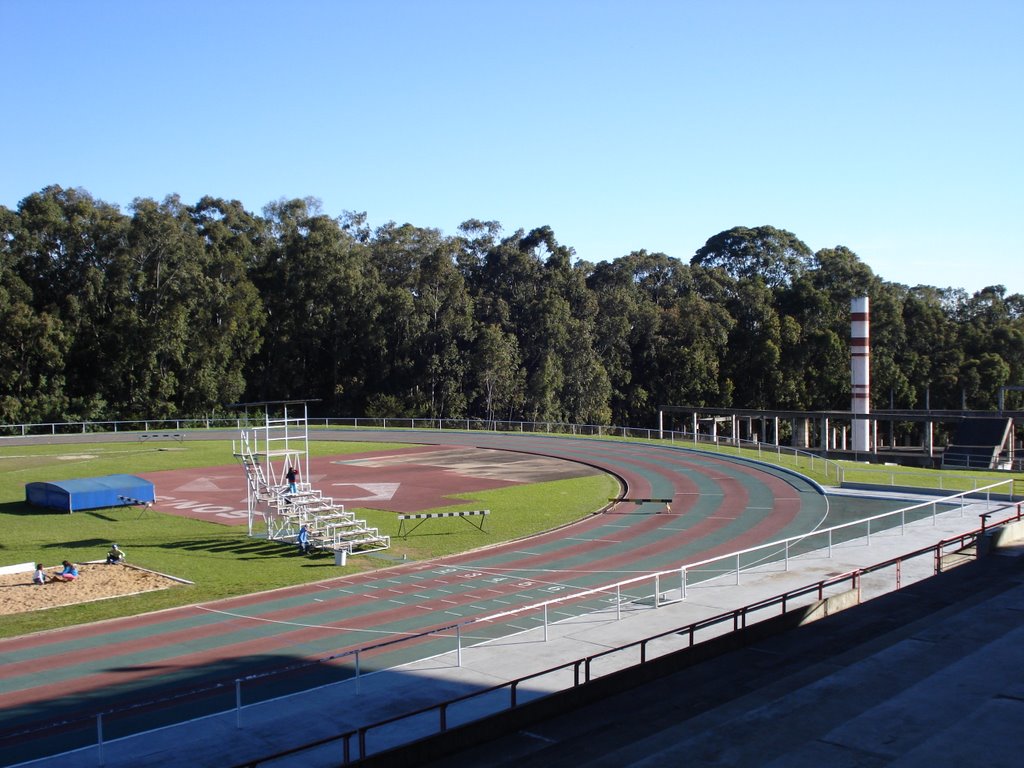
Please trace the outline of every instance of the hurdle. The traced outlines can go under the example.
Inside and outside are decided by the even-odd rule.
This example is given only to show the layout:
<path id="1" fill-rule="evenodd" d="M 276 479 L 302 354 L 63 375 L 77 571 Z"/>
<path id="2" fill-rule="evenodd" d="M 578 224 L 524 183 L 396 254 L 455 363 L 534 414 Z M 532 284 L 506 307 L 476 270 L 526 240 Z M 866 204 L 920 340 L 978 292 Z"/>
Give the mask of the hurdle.
<path id="1" fill-rule="evenodd" d="M 671 513 L 671 506 L 672 498 L 648 498 L 628 497 L 614 498 L 610 497 L 609 501 L 613 503 L 627 503 L 631 502 L 639 505 L 645 503 L 656 503 L 665 504 L 665 513 Z"/>
<path id="2" fill-rule="evenodd" d="M 668 504 L 672 502 L 673 498 L 644 498 L 622 497 L 620 498 L 609 498 L 609 501 L 617 503 L 622 502 L 631 502 L 639 504 L 644 503 L 659 503 Z"/>
<path id="3" fill-rule="evenodd" d="M 163 432 L 143 432 L 138 435 L 139 442 L 145 442 L 151 440 L 174 440 L 182 444 L 185 438 L 185 433 Z"/>
<path id="4" fill-rule="evenodd" d="M 466 522 L 482 531 L 485 516 L 489 515 L 489 510 L 484 509 L 480 510 L 473 510 L 433 513 L 422 513 L 407 515 L 399 514 L 398 518 L 400 522 L 397 536 L 406 537 L 428 519 L 459 517 L 466 520 Z M 478 525 L 468 518 L 479 515 L 480 521 Z M 418 520 L 415 524 L 407 528 L 405 523 L 410 520 Z"/>
<path id="5" fill-rule="evenodd" d="M 118 498 L 124 506 L 137 506 L 141 507 L 140 518 L 145 514 L 146 510 L 151 509 L 154 502 L 151 500 L 144 500 L 132 497 L 122 495 L 118 495 Z"/>

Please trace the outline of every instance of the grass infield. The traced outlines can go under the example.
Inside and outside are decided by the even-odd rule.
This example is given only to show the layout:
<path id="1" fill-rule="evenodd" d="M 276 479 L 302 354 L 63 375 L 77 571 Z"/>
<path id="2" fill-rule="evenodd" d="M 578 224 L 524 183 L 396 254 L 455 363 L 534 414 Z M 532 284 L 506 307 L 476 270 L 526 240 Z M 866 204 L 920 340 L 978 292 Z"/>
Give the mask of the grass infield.
<path id="1" fill-rule="evenodd" d="M 373 555 L 350 557 L 345 568 L 335 566 L 332 552 L 300 556 L 291 545 L 248 537 L 245 526 L 224 526 L 174 515 L 128 507 L 91 510 L 70 514 L 31 507 L 25 501 L 25 483 L 114 474 L 221 466 L 236 463 L 226 442 L 197 440 L 178 444 L 91 443 L 0 447 L 0 565 L 33 561 L 52 567 L 64 559 L 80 562 L 101 559 L 113 540 L 127 551 L 130 563 L 194 582 L 162 591 L 0 617 L 0 638 L 305 583 L 385 567 L 404 559 L 421 560 L 471 550 L 555 528 L 598 510 L 619 490 L 611 476 L 601 475 L 472 493 L 473 503 L 492 510 L 482 531 L 458 518 L 437 519 L 405 538 L 394 538 L 398 525 L 395 513 L 353 507 L 358 516 L 393 537 L 391 549 Z M 309 443 L 310 456 L 328 456 L 401 448 L 404 444 L 325 442 Z M 465 503 L 428 510 L 434 513 L 468 508 Z"/>

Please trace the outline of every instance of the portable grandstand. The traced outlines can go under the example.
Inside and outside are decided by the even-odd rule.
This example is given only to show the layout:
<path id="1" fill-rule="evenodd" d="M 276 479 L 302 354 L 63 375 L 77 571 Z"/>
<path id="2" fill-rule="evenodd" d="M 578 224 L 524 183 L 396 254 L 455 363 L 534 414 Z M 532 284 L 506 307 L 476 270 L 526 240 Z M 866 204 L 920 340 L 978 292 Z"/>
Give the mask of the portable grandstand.
<path id="1" fill-rule="evenodd" d="M 240 461 L 246 476 L 249 536 L 294 543 L 302 526 L 306 526 L 311 548 L 335 551 L 336 562 L 343 563 L 346 556 L 382 550 L 390 547 L 390 536 L 382 534 L 313 486 L 309 480 L 309 451 L 308 400 L 241 402 L 233 407 L 245 408 L 245 427 L 232 446 L 234 456 Z M 292 492 L 286 476 L 292 466 L 298 471 L 296 490 Z M 262 421 L 262 425 L 254 426 L 250 418 L 250 409 L 257 409 L 254 421 Z"/>

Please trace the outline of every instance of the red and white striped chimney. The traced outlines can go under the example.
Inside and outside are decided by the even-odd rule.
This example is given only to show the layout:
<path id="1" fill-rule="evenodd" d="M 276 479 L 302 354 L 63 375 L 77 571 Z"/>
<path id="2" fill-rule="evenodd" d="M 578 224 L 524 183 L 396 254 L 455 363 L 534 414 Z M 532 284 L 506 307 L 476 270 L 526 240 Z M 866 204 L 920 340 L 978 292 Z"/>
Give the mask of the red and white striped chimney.
<path id="1" fill-rule="evenodd" d="M 871 450 L 870 429 L 870 420 L 866 418 L 857 418 L 857 415 L 867 416 L 870 412 L 870 314 L 868 297 L 851 299 L 851 361 L 852 395 L 851 411 L 854 415 L 852 422 L 852 447 L 854 451 L 867 452 Z"/>

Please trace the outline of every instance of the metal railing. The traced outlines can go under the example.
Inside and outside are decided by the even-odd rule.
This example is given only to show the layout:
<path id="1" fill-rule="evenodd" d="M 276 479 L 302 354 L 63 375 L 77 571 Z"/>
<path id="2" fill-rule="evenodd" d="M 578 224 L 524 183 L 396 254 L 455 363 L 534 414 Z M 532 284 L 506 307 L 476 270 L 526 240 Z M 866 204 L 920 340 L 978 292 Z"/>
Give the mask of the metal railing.
<path id="1" fill-rule="evenodd" d="M 738 631 L 749 626 L 754 615 L 761 621 L 806 607 L 809 601 L 823 601 L 827 592 L 857 591 L 857 604 L 862 601 L 861 586 L 865 576 L 891 570 L 892 588 L 878 590 L 882 593 L 902 589 L 905 563 L 924 557 L 931 559 L 932 576 L 942 572 L 945 557 L 952 552 L 959 552 L 974 544 L 988 529 L 1022 519 L 1022 503 L 1017 503 L 1015 513 L 1000 521 L 894 558 L 802 586 L 750 604 L 584 657 L 354 729 L 257 759 L 238 764 L 233 768 L 251 768 L 331 745 L 340 745 L 341 754 L 335 756 L 345 765 L 370 755 L 369 737 L 373 733 L 402 722 L 427 717 L 435 722 L 433 736 L 449 731 L 452 711 L 459 705 L 505 692 L 505 705 L 492 708 L 494 714 L 514 709 L 521 704 L 520 690 L 526 683 L 556 676 L 566 679 L 566 672 L 572 673 L 569 689 L 583 687 L 602 676 L 597 671 L 598 662 L 629 654 L 632 658 L 609 665 L 609 674 L 626 666 L 635 667 L 706 641 L 725 632 Z M 662 644 L 654 656 L 650 649 L 656 642 L 671 640 L 668 645 Z M 534 693 L 534 698 L 540 698 L 553 693 Z M 391 745 L 383 745 L 378 752 L 387 750 Z"/>
<path id="2" fill-rule="evenodd" d="M 685 446 L 741 457 L 749 454 L 761 460 L 802 471 L 819 472 L 839 485 L 843 478 L 843 467 L 836 462 L 807 451 L 781 445 L 687 432 L 625 426 L 581 424 L 547 421 L 543 422 L 399 417 L 312 417 L 307 420 L 310 430 L 334 429 L 412 431 L 410 430 L 508 433 L 637 440 Z M 47 422 L 0 425 L 0 445 L 4 437 L 19 437 L 131 433 L 172 430 L 176 432 L 233 429 L 240 430 L 251 426 L 259 420 L 251 413 L 248 417 L 209 417 L 160 420 L 156 419 L 73 422 Z"/>
<path id="3" fill-rule="evenodd" d="M 550 627 L 549 612 L 552 607 L 572 606 L 579 616 L 614 610 L 616 620 L 621 619 L 623 609 L 649 606 L 653 609 L 686 599 L 688 589 L 696 582 L 706 583 L 732 576 L 738 585 L 743 572 L 780 561 L 788 572 L 791 557 L 826 548 L 830 558 L 834 544 L 864 537 L 868 546 L 873 533 L 899 527 L 901 536 L 908 522 L 919 522 L 931 518 L 934 523 L 939 507 L 959 504 L 962 516 L 969 500 L 981 502 L 991 511 L 993 490 L 1013 484 L 1011 479 L 974 490 L 924 502 L 859 520 L 771 542 L 754 547 L 589 589 L 582 590 L 505 611 L 429 629 L 278 669 L 180 691 L 158 700 L 141 701 L 107 709 L 100 713 L 36 726 L 20 731 L 0 734 L 0 740 L 23 737 L 38 737 L 71 727 L 81 728 L 95 721 L 97 739 L 102 751 L 104 723 L 119 715 L 130 715 L 142 710 L 149 711 L 234 691 L 234 706 L 219 712 L 234 710 L 240 723 L 243 686 L 266 683 L 274 678 L 339 662 L 351 662 L 352 668 L 348 678 L 360 691 L 363 660 L 376 652 L 433 638 L 450 640 L 453 645 L 441 653 L 454 652 L 456 666 L 462 666 L 463 634 L 471 628 L 498 627 L 506 619 L 532 614 L 547 641 Z M 1021 514 L 1022 503 L 1017 503 L 1017 517 Z M 751 612 L 748 606 L 738 612 Z"/>

